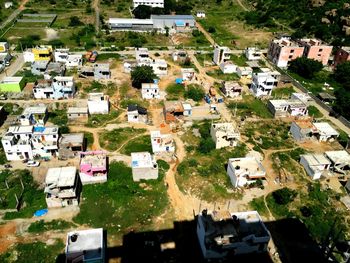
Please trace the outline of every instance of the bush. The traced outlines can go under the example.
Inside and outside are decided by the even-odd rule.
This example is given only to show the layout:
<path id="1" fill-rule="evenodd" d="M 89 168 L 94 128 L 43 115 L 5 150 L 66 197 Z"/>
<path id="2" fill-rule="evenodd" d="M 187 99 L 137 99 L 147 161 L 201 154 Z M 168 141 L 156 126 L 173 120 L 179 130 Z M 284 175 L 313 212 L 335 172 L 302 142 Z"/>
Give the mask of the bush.
<path id="1" fill-rule="evenodd" d="M 79 17 L 77 16 L 74 16 L 70 17 L 69 25 L 70 27 L 74 27 L 84 25 L 84 23 L 80 21 Z"/>
<path id="2" fill-rule="evenodd" d="M 272 195 L 276 203 L 280 205 L 286 205 L 294 200 L 297 195 L 297 192 L 291 189 L 285 187 L 285 188 L 280 189 L 273 192 Z"/>
<path id="3" fill-rule="evenodd" d="M 185 97 L 193 100 L 199 102 L 197 101 L 201 101 L 204 97 L 205 93 L 203 89 L 201 87 L 192 85 L 189 85 L 187 90 L 185 94 Z"/>
<path id="4" fill-rule="evenodd" d="M 132 85 L 136 88 L 140 89 L 142 85 L 142 83 L 153 83 L 154 79 L 157 79 L 157 77 L 154 72 L 151 66 L 138 66 L 134 68 L 134 69 L 131 73 L 131 75 Z"/>
<path id="5" fill-rule="evenodd" d="M 312 79 L 315 75 L 318 72 L 322 70 L 323 66 L 321 62 L 311 59 L 304 57 L 300 57 L 290 62 L 289 69 L 290 71 L 295 73 L 303 77 L 308 79 Z"/>
<path id="6" fill-rule="evenodd" d="M 215 142 L 210 138 L 202 139 L 204 138 L 202 138 L 199 145 L 198 150 L 200 153 L 205 154 L 210 152 L 215 149 L 216 145 L 215 147 Z"/>

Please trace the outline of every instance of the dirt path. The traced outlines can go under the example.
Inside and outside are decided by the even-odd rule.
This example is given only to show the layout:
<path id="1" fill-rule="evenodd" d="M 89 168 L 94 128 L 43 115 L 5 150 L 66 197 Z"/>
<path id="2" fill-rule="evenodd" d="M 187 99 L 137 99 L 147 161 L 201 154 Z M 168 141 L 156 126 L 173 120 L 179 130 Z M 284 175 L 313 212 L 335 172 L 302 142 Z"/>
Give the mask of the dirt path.
<path id="1" fill-rule="evenodd" d="M 199 31 L 203 33 L 206 38 L 210 43 L 210 44 L 214 46 L 215 45 L 215 41 L 211 36 L 203 27 L 199 22 L 196 22 L 196 25 Z"/>
<path id="2" fill-rule="evenodd" d="M 242 0 L 236 0 L 237 3 L 239 3 L 237 4 L 241 6 L 244 11 L 249 11 L 249 9 L 245 6 L 243 4 L 241 1 Z"/>
<path id="3" fill-rule="evenodd" d="M 97 33 L 99 32 L 100 28 L 100 15 L 99 4 L 99 0 L 94 0 L 92 4 L 93 9 L 94 7 L 95 13 L 95 28 Z"/>

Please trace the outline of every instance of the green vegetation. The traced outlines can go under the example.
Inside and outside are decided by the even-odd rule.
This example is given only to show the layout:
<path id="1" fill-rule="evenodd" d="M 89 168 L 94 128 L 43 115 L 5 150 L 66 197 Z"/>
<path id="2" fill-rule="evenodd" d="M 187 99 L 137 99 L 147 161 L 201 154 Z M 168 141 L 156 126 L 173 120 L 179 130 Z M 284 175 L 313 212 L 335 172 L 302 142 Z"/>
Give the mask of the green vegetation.
<path id="1" fill-rule="evenodd" d="M 86 147 L 87 149 L 91 149 L 92 146 L 94 142 L 94 138 L 92 133 L 88 132 L 84 132 L 84 136 L 86 143 Z"/>
<path id="2" fill-rule="evenodd" d="M 237 102 L 231 102 L 226 106 L 233 112 L 237 109 L 236 115 L 244 117 L 249 117 L 256 116 L 264 119 L 268 119 L 273 117 L 271 113 L 264 102 L 250 95 L 246 95 L 248 96 L 243 96 L 243 101 Z"/>
<path id="3" fill-rule="evenodd" d="M 24 82 L 27 83 L 33 83 L 37 81 L 39 79 L 43 79 L 43 76 L 39 76 L 32 74 L 31 70 L 21 70 L 16 72 L 15 76 L 22 76 L 24 78 Z"/>
<path id="4" fill-rule="evenodd" d="M 185 94 L 185 98 L 191 99 L 197 102 L 203 100 L 205 93 L 203 89 L 203 88 L 198 85 L 194 84 L 192 84 L 188 86 L 186 91 Z"/>
<path id="5" fill-rule="evenodd" d="M 290 64 L 288 68 L 290 71 L 295 73 L 305 78 L 310 79 L 314 78 L 315 74 L 321 71 L 323 67 L 322 63 L 318 61 L 304 57 L 300 57 L 290 62 Z"/>
<path id="6" fill-rule="evenodd" d="M 7 160 L 6 155 L 2 146 L 1 144 L 0 149 L 0 165 L 3 165 L 7 163 Z"/>
<path id="7" fill-rule="evenodd" d="M 247 66 L 247 59 L 245 55 L 243 54 L 239 56 L 235 55 L 231 55 L 231 59 L 235 65 L 240 66 L 238 67 L 243 67 Z"/>
<path id="8" fill-rule="evenodd" d="M 212 70 L 207 72 L 207 76 L 208 75 L 214 78 L 226 81 L 235 81 L 239 80 L 239 76 L 235 73 L 228 74 L 224 74 L 220 69 L 215 69 L 217 70 Z"/>
<path id="9" fill-rule="evenodd" d="M 294 87 L 284 87 L 282 88 L 274 88 L 272 91 L 272 97 L 277 98 L 275 99 L 284 98 L 289 98 L 292 94 L 293 93 L 295 92 L 293 88 Z"/>
<path id="10" fill-rule="evenodd" d="M 22 200 L 22 207 L 19 212 L 6 212 L 4 219 L 23 218 L 27 218 L 32 216 L 36 210 L 46 208 L 45 197 L 42 189 L 38 189 L 37 183 L 33 181 L 33 178 L 31 174 L 28 170 L 4 170 L 0 172 L 0 191 L 1 195 L 0 208 L 3 209 L 16 209 L 16 203 L 15 193 L 18 198 Z M 24 190 L 22 189 L 21 180 L 24 186 Z M 9 188 L 6 188 L 8 184 Z"/>
<path id="11" fill-rule="evenodd" d="M 133 182 L 131 168 L 120 162 L 112 162 L 110 165 L 108 181 L 104 184 L 88 185 L 84 186 L 83 194 L 84 200 L 80 206 L 80 213 L 74 219 L 75 223 L 86 224 L 92 227 L 102 227 L 107 230 L 109 234 L 120 232 L 121 230 L 121 234 L 130 231 L 131 227 L 142 230 L 151 224 L 154 217 L 159 215 L 163 212 L 167 205 L 168 201 L 166 193 L 166 188 L 163 180 L 165 173 L 170 166 L 163 161 L 159 161 L 159 178 L 156 180 L 143 181 L 142 184 Z"/>
<path id="12" fill-rule="evenodd" d="M 111 122 L 116 122 L 115 119 L 117 119 L 121 113 L 121 111 L 112 109 L 108 114 L 98 114 L 90 115 L 88 120 L 87 124 L 84 125 L 87 127 L 102 127 Z"/>
<path id="13" fill-rule="evenodd" d="M 308 113 L 309 115 L 314 117 L 315 118 L 322 118 L 323 116 L 323 115 L 318 109 L 318 108 L 312 105 L 308 106 Z"/>
<path id="14" fill-rule="evenodd" d="M 152 147 L 150 137 L 149 135 L 145 135 L 138 137 L 129 141 L 121 150 L 121 153 L 124 154 L 129 155 L 133 152 L 152 152 Z"/>
<path id="15" fill-rule="evenodd" d="M 54 111 L 49 113 L 49 117 L 48 121 L 52 122 L 53 124 L 58 126 L 60 131 L 60 133 L 69 133 L 69 127 L 67 126 L 68 122 L 68 119 L 67 112 L 65 109 L 59 110 L 61 109 L 57 109 Z"/>
<path id="16" fill-rule="evenodd" d="M 111 59 L 115 60 L 119 60 L 120 58 L 120 54 L 116 53 L 101 53 L 103 54 L 99 54 L 97 57 L 97 61 L 105 61 Z"/>
<path id="17" fill-rule="evenodd" d="M 12 115 L 18 115 L 22 113 L 24 109 L 20 106 L 18 104 L 10 103 L 0 103 L 0 106 L 3 106 L 5 111 L 6 111 L 7 114 Z"/>
<path id="18" fill-rule="evenodd" d="M 255 198 L 251 201 L 249 203 L 250 207 L 254 210 L 258 212 L 261 216 L 266 216 L 268 215 L 268 211 L 264 201 L 264 197 L 258 197 L 260 198 Z"/>
<path id="19" fill-rule="evenodd" d="M 63 253 L 64 245 L 62 241 L 58 240 L 52 245 L 48 245 L 44 243 L 40 242 L 28 243 L 19 243 L 12 248 L 8 251 L 3 254 L 0 254 L 0 262 L 7 263 L 15 263 L 13 262 L 19 263 L 36 262 L 40 263 L 55 262 L 60 262 L 59 257 L 60 254 Z"/>
<path id="20" fill-rule="evenodd" d="M 126 142 L 132 138 L 136 136 L 145 132 L 147 131 L 144 129 L 124 128 L 118 128 L 120 129 L 115 129 L 111 131 L 106 131 L 100 134 L 99 138 L 101 147 L 110 151 L 114 151 L 118 149 Z"/>
<path id="21" fill-rule="evenodd" d="M 172 83 L 174 84 L 170 84 L 166 89 L 167 96 L 167 100 L 178 100 L 182 98 L 184 98 L 185 91 L 185 87 L 183 85 L 179 84 Z"/>
<path id="22" fill-rule="evenodd" d="M 63 230 L 71 228 L 75 226 L 73 223 L 61 220 L 53 220 L 49 222 L 45 222 L 44 220 L 41 220 L 34 222 L 29 226 L 28 231 L 30 233 L 40 233 L 52 230 Z"/>
<path id="23" fill-rule="evenodd" d="M 110 96 L 112 96 L 115 92 L 117 88 L 115 84 L 112 82 L 108 82 L 106 85 L 101 83 L 97 81 L 93 81 L 88 87 L 84 87 L 84 91 L 85 93 L 98 92 L 102 92 Z"/>
<path id="24" fill-rule="evenodd" d="M 143 82 L 144 83 L 153 83 L 154 79 L 157 79 L 157 77 L 154 73 L 153 69 L 149 66 L 136 66 L 131 73 L 131 78 L 133 87 L 140 89 Z"/>
<path id="25" fill-rule="evenodd" d="M 196 57 L 201 66 L 205 66 L 206 62 L 207 63 L 211 64 L 213 60 L 213 53 L 204 53 L 198 54 L 197 52 Z"/>

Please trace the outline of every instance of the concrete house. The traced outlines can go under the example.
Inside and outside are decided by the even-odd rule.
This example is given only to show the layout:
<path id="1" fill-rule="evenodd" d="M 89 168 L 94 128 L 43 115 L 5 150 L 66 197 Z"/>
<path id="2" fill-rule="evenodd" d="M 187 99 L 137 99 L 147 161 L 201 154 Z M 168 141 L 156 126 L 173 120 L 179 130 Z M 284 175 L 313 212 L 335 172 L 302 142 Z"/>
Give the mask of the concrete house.
<path id="1" fill-rule="evenodd" d="M 337 50 L 335 55 L 334 56 L 334 67 L 336 67 L 338 65 L 347 61 L 350 61 L 350 47 L 342 47 Z"/>
<path id="2" fill-rule="evenodd" d="M 67 134 L 62 134 L 59 139 L 59 146 L 58 155 L 59 159 L 64 160 L 76 157 L 78 153 L 84 151 L 85 147 L 84 133 L 71 133 Z"/>
<path id="3" fill-rule="evenodd" d="M 314 127 L 317 129 L 317 133 L 316 135 L 317 139 L 321 142 L 332 141 L 336 139 L 339 135 L 339 134 L 329 123 L 325 122 L 316 122 L 318 123 L 313 123 Z"/>
<path id="4" fill-rule="evenodd" d="M 256 61 L 260 60 L 263 53 L 261 50 L 255 47 L 247 47 L 245 50 L 245 54 L 246 58 L 250 61 Z"/>
<path id="5" fill-rule="evenodd" d="M 24 61 L 26 62 L 45 61 L 51 61 L 53 56 L 53 51 L 52 46 L 50 46 L 42 45 L 31 49 L 29 49 L 23 52 Z"/>
<path id="6" fill-rule="evenodd" d="M 96 80 L 103 79 L 110 79 L 111 76 L 110 67 L 108 63 L 97 63 L 95 64 L 94 65 L 94 77 Z"/>
<path id="7" fill-rule="evenodd" d="M 271 238 L 270 234 L 257 211 L 252 211 L 231 213 L 227 210 L 221 210 L 209 212 L 207 210 L 203 210 L 198 216 L 197 223 L 197 235 L 199 243 L 203 256 L 207 260 L 226 260 L 231 259 L 232 255 L 238 255 L 262 253 L 266 253 L 268 248 L 268 244 Z"/>
<path id="8" fill-rule="evenodd" d="M 227 173 L 230 179 L 232 184 L 235 188 L 239 187 L 243 187 L 249 184 L 253 183 L 258 179 L 265 179 L 266 172 L 260 161 L 259 161 L 254 157 L 243 157 L 241 158 L 230 158 L 228 162 Z"/>
<path id="9" fill-rule="evenodd" d="M 81 122 L 83 123 L 87 122 L 89 114 L 88 109 L 87 107 L 68 107 L 67 113 L 68 121 L 75 122 Z"/>
<path id="10" fill-rule="evenodd" d="M 65 74 L 66 68 L 64 64 L 56 62 L 50 62 L 47 66 L 46 70 L 44 74 L 44 78 L 50 78 L 52 76 L 64 76 Z"/>
<path id="11" fill-rule="evenodd" d="M 75 83 L 73 77 L 66 77 L 58 76 L 56 77 L 55 77 L 51 80 L 37 80 L 33 88 L 33 94 L 36 99 L 44 99 L 48 98 L 53 99 L 64 99 L 73 98 L 76 91 L 75 88 Z"/>
<path id="12" fill-rule="evenodd" d="M 252 78 L 253 73 L 253 69 L 250 67 L 237 67 L 236 71 L 238 76 L 241 78 L 244 77 L 248 78 Z"/>
<path id="13" fill-rule="evenodd" d="M 107 172 L 108 174 L 107 165 L 108 167 L 106 154 L 102 151 L 90 151 L 88 152 L 80 152 L 80 169 L 79 176 L 80 174 L 80 179 L 83 185 L 88 184 L 99 183 L 103 183 L 107 181 Z"/>
<path id="14" fill-rule="evenodd" d="M 44 75 L 50 62 L 51 61 L 47 61 L 43 60 L 45 61 L 36 61 L 32 62 L 31 67 L 31 73 L 34 75 Z"/>
<path id="15" fill-rule="evenodd" d="M 229 74 L 236 73 L 237 71 L 237 65 L 234 64 L 230 61 L 227 61 L 220 63 L 220 70 L 225 74 Z"/>
<path id="16" fill-rule="evenodd" d="M 145 180 L 156 179 L 158 178 L 158 165 L 153 156 L 148 152 L 133 152 L 135 153 L 131 153 L 131 157 L 132 161 L 131 162 L 133 181 L 137 182 L 141 180 Z"/>
<path id="17" fill-rule="evenodd" d="M 313 100 L 309 94 L 305 93 L 292 93 L 291 98 L 292 99 L 297 99 L 301 101 L 305 104 L 307 104 L 311 101 L 313 101 Z"/>
<path id="18" fill-rule="evenodd" d="M 25 85 L 25 79 L 22 77 L 6 77 L 1 80 L 0 83 L 0 91 L 3 92 L 21 92 Z"/>
<path id="19" fill-rule="evenodd" d="M 67 263 L 80 262 L 84 263 L 86 262 L 101 263 L 105 263 L 105 259 L 106 247 L 105 240 L 102 227 L 97 229 L 79 230 L 69 232 L 67 235 L 65 251 L 66 261 Z"/>
<path id="20" fill-rule="evenodd" d="M 139 6 L 140 5 L 144 5 L 149 6 L 154 8 L 156 7 L 160 8 L 164 8 L 164 0 L 133 0 L 133 7 L 135 8 Z"/>
<path id="21" fill-rule="evenodd" d="M 216 65 L 220 65 L 222 63 L 230 60 L 231 56 L 231 50 L 227 47 L 221 46 L 223 47 L 217 46 L 215 46 L 214 52 L 213 61 Z"/>
<path id="22" fill-rule="evenodd" d="M 35 126 L 34 125 L 32 134 L 31 143 L 33 148 L 33 152 L 34 156 L 38 156 L 45 159 L 49 159 L 52 157 L 57 155 L 58 151 L 58 143 L 59 135 L 58 130 L 59 130 L 58 126 L 49 126 L 51 127 L 45 126 L 47 127 L 41 126 Z"/>
<path id="23" fill-rule="evenodd" d="M 128 122 L 135 123 L 147 123 L 148 121 L 147 109 L 137 105 L 128 105 L 128 109 L 127 116 Z"/>
<path id="24" fill-rule="evenodd" d="M 131 73 L 132 70 L 136 67 L 137 67 L 138 63 L 136 60 L 124 60 L 123 66 L 125 74 L 126 73 Z"/>
<path id="25" fill-rule="evenodd" d="M 141 94 L 143 99 L 160 99 L 160 95 L 159 88 L 157 83 L 142 83 Z"/>
<path id="26" fill-rule="evenodd" d="M 151 139 L 152 151 L 153 153 L 170 152 L 175 152 L 175 144 L 174 140 L 170 134 L 163 134 L 159 131 L 151 131 L 151 136 L 150 134 Z"/>
<path id="27" fill-rule="evenodd" d="M 185 82 L 189 82 L 195 79 L 196 72 L 195 69 L 191 68 L 181 68 L 182 81 L 183 80 Z"/>
<path id="28" fill-rule="evenodd" d="M 177 62 L 181 62 L 181 63 L 185 62 L 188 57 L 188 53 L 184 50 L 178 50 L 172 53 L 172 55 L 173 61 Z"/>
<path id="29" fill-rule="evenodd" d="M 91 114 L 108 114 L 109 112 L 109 96 L 102 93 L 89 93 L 88 96 L 88 112 Z"/>
<path id="30" fill-rule="evenodd" d="M 44 192 L 47 196 L 45 197 L 48 208 L 53 208 L 71 206 L 73 205 L 76 206 L 79 204 L 80 187 L 80 183 L 79 178 L 75 167 L 71 167 L 67 167 L 51 168 L 48 169 L 45 180 L 45 187 Z"/>
<path id="31" fill-rule="evenodd" d="M 212 123 L 210 133 L 212 138 L 215 143 L 216 147 L 216 149 L 220 149 L 226 147 L 235 147 L 237 144 L 240 138 L 240 133 L 236 127 L 231 123 Z"/>
<path id="32" fill-rule="evenodd" d="M 324 173 L 324 172 L 330 169 L 331 163 L 323 154 L 306 154 L 300 156 L 300 163 L 304 168 L 306 172 L 311 178 L 313 180 L 321 179 L 320 178 Z"/>
<path id="33" fill-rule="evenodd" d="M 68 68 L 77 67 L 82 66 L 83 61 L 82 56 L 81 54 L 71 54 L 69 53 L 69 49 L 56 49 L 54 52 L 54 58 L 55 62 L 63 63 Z"/>
<path id="34" fill-rule="evenodd" d="M 168 75 L 167 74 L 167 70 L 168 66 L 166 61 L 163 59 L 155 59 L 157 60 L 153 60 L 150 65 L 152 68 L 155 74 L 160 77 Z"/>
<path id="35" fill-rule="evenodd" d="M 331 162 L 331 164 L 330 169 L 335 172 L 341 174 L 347 174 L 350 170 L 350 155 L 347 151 L 343 150 L 338 150 L 340 151 L 327 151 L 326 150 L 325 155 Z"/>
<path id="36" fill-rule="evenodd" d="M 136 61 L 139 63 L 150 63 L 152 60 L 149 55 L 149 52 L 147 48 L 137 48 L 135 49 L 135 53 Z"/>
<path id="37" fill-rule="evenodd" d="M 241 98 L 242 94 L 242 90 L 243 88 L 238 82 L 234 81 L 224 81 L 220 89 L 224 96 L 230 98 Z"/>
<path id="38" fill-rule="evenodd" d="M 317 39 L 300 39 L 299 42 L 305 48 L 304 51 L 303 55 L 308 58 L 316 60 L 320 62 L 325 66 L 328 64 L 329 59 L 332 52 L 333 47 L 325 43 L 321 40 Z"/>
<path id="39" fill-rule="evenodd" d="M 268 108 L 275 118 L 293 116 L 293 117 L 298 116 L 307 116 L 308 112 L 307 105 L 301 101 L 297 99 L 291 99 L 289 100 L 269 100 L 268 103 Z"/>
<path id="40" fill-rule="evenodd" d="M 257 97 L 269 96 L 272 94 L 272 90 L 276 87 L 278 83 L 277 79 L 272 76 L 269 72 L 258 72 L 260 73 L 255 73 L 253 74 L 252 83 L 250 87 L 250 89 L 254 96 Z"/>
<path id="41" fill-rule="evenodd" d="M 199 18 L 205 18 L 206 16 L 206 15 L 205 11 L 201 10 L 198 10 L 196 13 L 196 17 Z"/>
<path id="42" fill-rule="evenodd" d="M 268 49 L 267 58 L 271 60 L 274 64 L 278 66 L 278 67 L 285 68 L 288 66 L 289 62 L 295 59 L 303 56 L 304 50 L 304 46 L 292 40 L 288 37 L 282 37 L 278 39 L 276 39 L 271 41 Z"/>
<path id="43" fill-rule="evenodd" d="M 47 106 L 43 104 L 40 105 L 27 107 L 26 107 L 20 116 L 18 117 L 19 121 L 22 126 L 35 125 L 44 125 L 46 122 L 48 118 L 48 113 Z"/>
<path id="44" fill-rule="evenodd" d="M 169 123 L 170 122 L 174 122 L 181 118 L 183 118 L 184 114 L 184 107 L 182 103 L 178 101 L 165 101 L 164 103 L 163 112 L 165 120 L 165 122 Z"/>
<path id="45" fill-rule="evenodd" d="M 317 129 L 314 126 L 310 120 L 298 120 L 293 122 L 292 122 L 290 130 L 290 132 L 292 136 L 296 141 L 300 142 L 311 139 L 313 135 L 317 133 Z"/>

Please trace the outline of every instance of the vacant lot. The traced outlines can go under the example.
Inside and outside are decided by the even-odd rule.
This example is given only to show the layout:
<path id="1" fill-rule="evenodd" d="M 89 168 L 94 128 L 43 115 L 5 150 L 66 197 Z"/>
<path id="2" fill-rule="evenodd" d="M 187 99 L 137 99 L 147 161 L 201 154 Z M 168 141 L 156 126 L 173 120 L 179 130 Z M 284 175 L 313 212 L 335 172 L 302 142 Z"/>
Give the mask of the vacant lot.
<path id="1" fill-rule="evenodd" d="M 134 137 L 146 132 L 146 130 L 144 129 L 124 128 L 118 128 L 120 129 L 115 129 L 111 131 L 106 131 L 100 134 L 99 138 L 101 147 L 110 151 L 114 151 L 118 149 L 122 146 L 123 143 L 125 143 Z"/>

